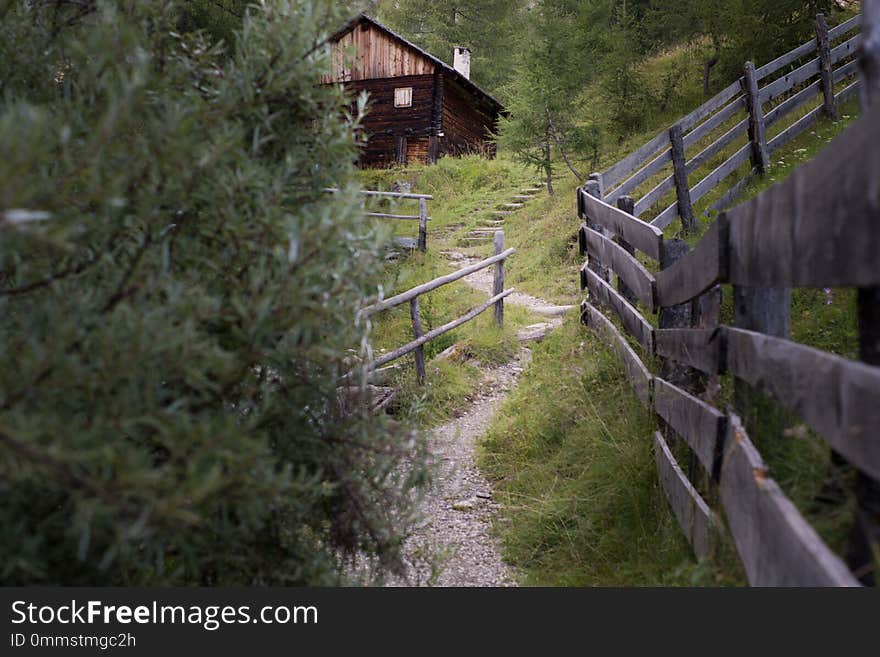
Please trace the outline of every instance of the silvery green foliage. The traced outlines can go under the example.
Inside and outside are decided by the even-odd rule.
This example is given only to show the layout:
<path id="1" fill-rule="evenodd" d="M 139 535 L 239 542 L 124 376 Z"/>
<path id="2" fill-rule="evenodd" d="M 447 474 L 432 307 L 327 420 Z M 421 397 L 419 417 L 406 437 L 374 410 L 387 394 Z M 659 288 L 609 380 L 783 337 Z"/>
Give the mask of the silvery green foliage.
<path id="1" fill-rule="evenodd" d="M 362 403 L 339 403 L 338 378 L 369 343 L 357 310 L 376 288 L 380 241 L 362 217 L 353 193 L 323 194 L 323 187 L 350 188 L 356 154 L 357 107 L 336 88 L 316 84 L 328 64 L 321 40 L 328 27 L 344 21 L 332 4 L 318 0 L 264 1 L 241 11 L 235 42 L 218 45 L 192 25 L 210 27 L 212 3 L 152 2 L 131 1 L 38 2 L 0 4 L 0 480 L 0 581 L 9 584 L 324 584 L 338 581 L 340 555 L 361 550 L 393 565 L 412 492 L 423 480 L 418 441 L 391 430 Z"/>

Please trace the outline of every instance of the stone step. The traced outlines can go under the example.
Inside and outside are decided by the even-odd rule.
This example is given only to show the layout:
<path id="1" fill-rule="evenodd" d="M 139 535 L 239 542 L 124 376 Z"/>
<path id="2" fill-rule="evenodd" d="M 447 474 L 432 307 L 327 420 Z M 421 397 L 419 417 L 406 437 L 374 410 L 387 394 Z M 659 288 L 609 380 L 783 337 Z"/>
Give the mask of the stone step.
<path id="1" fill-rule="evenodd" d="M 516 201 L 527 201 L 535 198 L 535 196 L 533 195 L 514 195 L 512 198 Z"/>
<path id="2" fill-rule="evenodd" d="M 504 204 L 499 204 L 498 208 L 509 209 L 518 209 L 524 206 L 523 205 L 522 203 L 502 203 Z"/>
<path id="3" fill-rule="evenodd" d="M 528 188 L 524 189 L 521 189 L 520 192 L 522 194 L 534 195 L 542 191 L 542 189 L 540 188 Z"/>

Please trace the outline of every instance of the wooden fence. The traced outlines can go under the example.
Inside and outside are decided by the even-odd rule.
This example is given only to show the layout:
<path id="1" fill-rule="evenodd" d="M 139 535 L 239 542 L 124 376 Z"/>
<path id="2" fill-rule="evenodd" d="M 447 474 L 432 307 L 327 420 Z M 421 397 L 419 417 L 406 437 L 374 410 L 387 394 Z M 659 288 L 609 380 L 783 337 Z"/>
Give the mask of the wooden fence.
<path id="1" fill-rule="evenodd" d="M 427 223 L 430 219 L 427 206 L 428 201 L 433 200 L 433 196 L 429 195 L 407 193 L 374 191 L 366 190 L 359 193 L 365 197 L 370 198 L 391 199 L 397 201 L 416 201 L 418 205 L 418 214 L 396 214 L 381 212 L 365 212 L 366 216 L 377 218 L 410 221 L 414 220 L 419 222 L 418 227 L 418 235 L 416 239 L 400 237 L 395 240 L 398 245 L 410 249 L 417 249 L 422 252 L 427 251 Z M 338 189 L 327 188 L 324 192 L 337 193 Z"/>
<path id="2" fill-rule="evenodd" d="M 857 73 L 856 55 L 861 42 L 861 34 L 850 35 L 862 24 L 859 15 L 829 30 L 822 14 L 816 20 L 816 38 L 757 69 L 750 61 L 744 65 L 744 76 L 596 178 L 607 202 L 614 205 L 621 198 L 633 196 L 633 205 L 628 211 L 641 218 L 674 191 L 675 199 L 651 217 L 651 224 L 663 230 L 680 216 L 685 232 L 692 231 L 695 225 L 693 206 L 746 163 L 752 161 L 752 171 L 712 206 L 720 211 L 732 202 L 754 173 L 763 173 L 771 155 L 807 129 L 823 114 L 836 117 L 838 104 L 852 97 L 859 87 L 857 79 L 835 94 L 834 87 L 853 79 Z M 788 115 L 814 100 L 820 94 L 824 102 L 771 138 L 766 135 L 770 128 L 782 122 Z M 692 185 L 688 179 L 731 147 L 736 149 L 723 163 Z M 705 146 L 705 141 L 720 130 L 724 132 Z M 749 142 L 738 145 L 746 134 Z M 660 176 L 661 180 L 647 189 Z"/>
<path id="3" fill-rule="evenodd" d="M 733 385 L 767 394 L 825 440 L 835 455 L 857 471 L 857 529 L 877 537 L 880 482 L 880 227 L 880 102 L 873 108 L 814 159 L 796 170 L 790 178 L 718 217 L 692 251 L 681 240 L 664 240 L 659 221 L 647 223 L 611 204 L 618 190 L 603 200 L 597 179 L 578 191 L 581 252 L 589 257 L 581 272 L 581 286 L 590 292 L 582 307 L 582 321 L 603 336 L 619 354 L 636 396 L 656 414 L 661 429 L 653 437 L 659 480 L 675 515 L 698 558 L 708 554 L 724 525 L 708 501 L 717 498 L 750 584 L 764 586 L 855 586 L 873 581 L 871 559 L 849 566 L 828 547 L 775 482 L 735 411 L 714 408 L 712 387 Z M 759 300 L 786 300 L 778 291 L 798 287 L 853 287 L 859 290 L 860 363 L 787 340 L 784 329 L 773 328 L 774 310 Z M 880 40 L 873 40 L 879 50 L 862 55 L 874 63 L 863 68 L 878 73 L 876 80 L 865 75 L 863 98 L 880 95 Z M 720 323 L 721 284 L 732 284 L 736 305 L 734 327 Z M 757 70 L 757 79 L 813 50 L 805 46 Z M 645 153 L 611 169 L 610 180 L 619 180 Z M 674 456 L 670 441 L 691 455 L 687 475 Z M 660 264 L 658 274 L 651 274 L 635 255 L 637 251 Z M 769 97 L 790 83 L 784 80 L 760 96 Z M 851 28 L 852 22 L 830 31 L 830 40 Z M 655 374 L 644 364 L 658 359 L 661 374 Z M 880 33 L 879 16 L 864 28 Z M 644 316 L 659 312 L 658 328 Z M 818 48 L 827 51 L 820 32 Z"/>
<path id="4" fill-rule="evenodd" d="M 366 318 L 409 302 L 414 340 L 407 344 L 374 360 L 368 367 L 367 371 L 373 371 L 390 363 L 410 353 L 414 353 L 418 384 L 423 385 L 426 379 L 423 345 L 474 319 L 494 305 L 494 317 L 498 326 L 503 326 L 504 314 L 504 299 L 514 292 L 514 288 L 504 290 L 504 262 L 515 252 L 514 248 L 504 249 L 504 231 L 497 231 L 494 236 L 494 255 L 480 262 L 440 277 L 363 309 L 362 314 Z M 467 276 L 494 265 L 493 296 L 486 302 L 478 306 L 459 318 L 423 334 L 419 304 L 419 297 L 441 287 L 460 280 Z"/>

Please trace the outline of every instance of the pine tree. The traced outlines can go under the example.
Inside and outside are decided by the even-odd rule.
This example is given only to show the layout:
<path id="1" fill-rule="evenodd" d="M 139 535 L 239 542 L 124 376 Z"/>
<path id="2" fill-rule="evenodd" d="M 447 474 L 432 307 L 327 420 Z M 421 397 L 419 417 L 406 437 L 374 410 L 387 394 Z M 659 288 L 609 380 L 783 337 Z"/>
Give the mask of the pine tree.
<path id="1" fill-rule="evenodd" d="M 419 443 L 370 414 L 368 403 L 340 403 L 339 380 L 368 346 L 368 330 L 357 311 L 375 291 L 380 261 L 380 238 L 362 216 L 353 192 L 326 195 L 324 187 L 352 188 L 357 118 L 349 115 L 350 100 L 338 88 L 316 84 L 327 67 L 326 27 L 344 21 L 335 5 L 317 0 L 278 0 L 251 6 L 231 31 L 229 17 L 195 13 L 184 2 L 45 1 L 7 2 L 0 10 L 0 344 L 0 581 L 6 584 L 124 585 L 239 584 L 326 584 L 338 581 L 340 557 L 357 550 L 394 565 L 414 486 L 425 480 Z M 231 34 L 225 52 L 210 39 Z"/>

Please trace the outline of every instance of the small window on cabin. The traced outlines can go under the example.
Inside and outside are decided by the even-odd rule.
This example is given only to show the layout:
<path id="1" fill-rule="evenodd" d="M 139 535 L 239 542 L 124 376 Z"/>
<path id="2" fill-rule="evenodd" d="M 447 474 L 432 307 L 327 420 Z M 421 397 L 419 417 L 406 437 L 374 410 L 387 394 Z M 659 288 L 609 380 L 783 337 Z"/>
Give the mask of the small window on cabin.
<path id="1" fill-rule="evenodd" d="M 396 88 L 394 91 L 394 108 L 406 108 L 412 106 L 412 87 L 407 87 L 403 88 Z"/>

